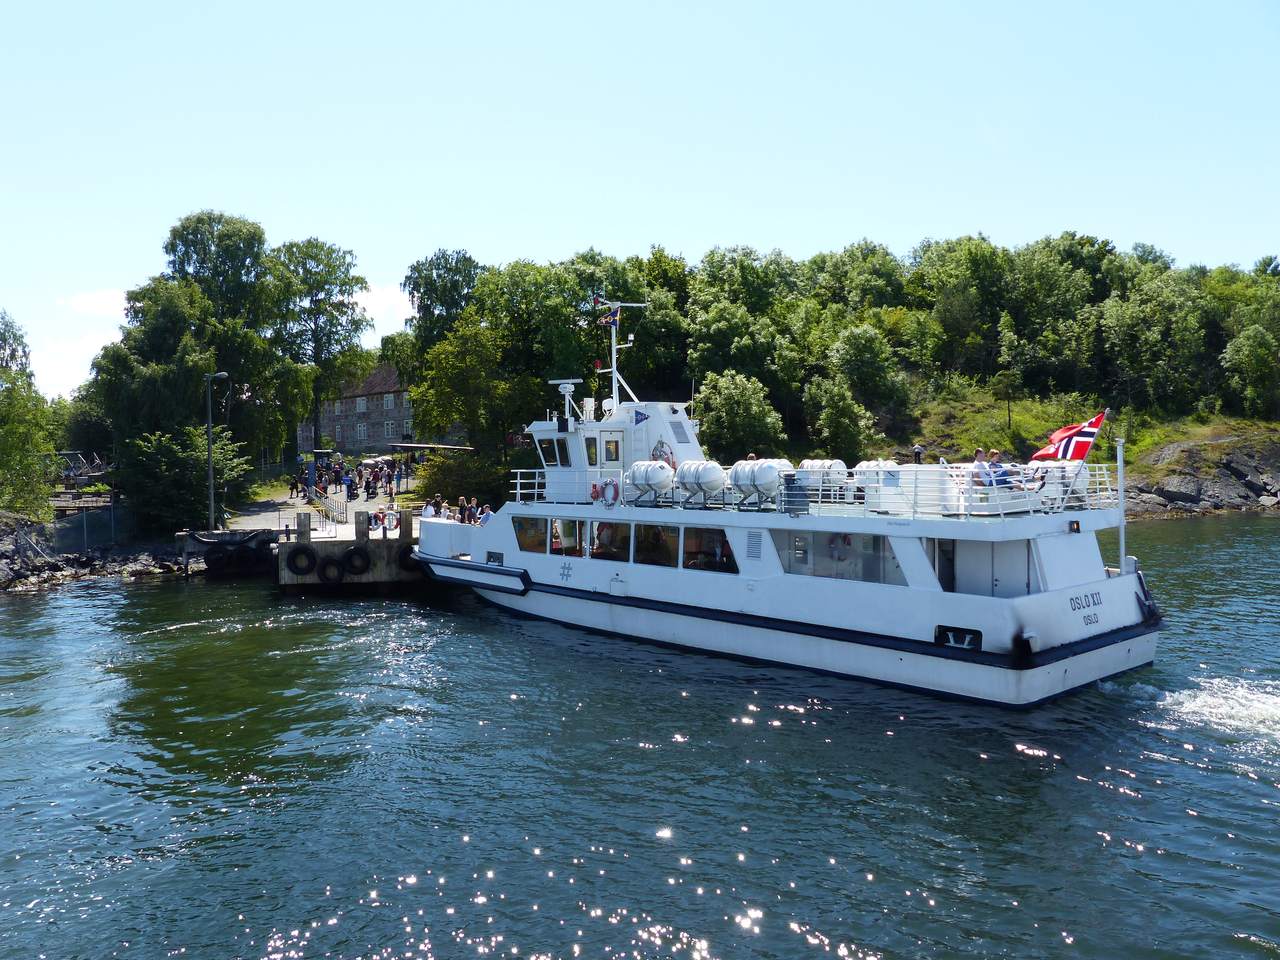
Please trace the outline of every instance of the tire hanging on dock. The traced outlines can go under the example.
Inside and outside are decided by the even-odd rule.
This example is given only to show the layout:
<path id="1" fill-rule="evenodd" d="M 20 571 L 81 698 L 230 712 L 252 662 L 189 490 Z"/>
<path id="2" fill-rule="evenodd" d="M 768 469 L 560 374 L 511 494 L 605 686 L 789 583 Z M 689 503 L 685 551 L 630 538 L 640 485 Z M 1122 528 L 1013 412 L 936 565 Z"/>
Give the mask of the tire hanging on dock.
<path id="1" fill-rule="evenodd" d="M 359 546 L 354 546 L 343 552 L 341 560 L 345 572 L 355 576 L 361 576 L 369 571 L 371 564 L 371 558 L 367 549 Z"/>
<path id="2" fill-rule="evenodd" d="M 300 545 L 291 549 L 286 558 L 286 565 L 290 572 L 297 576 L 307 576 L 315 570 L 318 562 L 317 555 L 310 546 Z"/>
<path id="3" fill-rule="evenodd" d="M 321 581 L 328 584 L 337 584 L 343 580 L 346 572 L 341 559 L 334 557 L 326 557 L 318 565 L 318 576 Z"/>
<path id="4" fill-rule="evenodd" d="M 397 564 L 402 571 L 409 572 L 423 572 L 423 569 L 418 561 L 413 557 L 414 545 L 406 543 L 398 549 L 397 558 Z"/>
<path id="5" fill-rule="evenodd" d="M 231 559 L 231 551 L 221 543 L 210 546 L 204 555 L 204 561 L 208 572 L 216 574 L 225 572 Z"/>

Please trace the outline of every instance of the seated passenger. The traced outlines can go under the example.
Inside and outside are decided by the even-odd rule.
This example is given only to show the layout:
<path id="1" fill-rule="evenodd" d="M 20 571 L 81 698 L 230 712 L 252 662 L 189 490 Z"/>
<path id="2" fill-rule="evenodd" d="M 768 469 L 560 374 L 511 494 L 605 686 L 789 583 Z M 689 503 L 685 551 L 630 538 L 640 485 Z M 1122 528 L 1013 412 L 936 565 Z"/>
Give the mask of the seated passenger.
<path id="1" fill-rule="evenodd" d="M 983 488 L 992 486 L 994 480 L 990 465 L 987 461 L 987 455 L 985 450 L 979 447 L 975 451 L 973 463 L 968 472 L 972 485 L 976 487 Z"/>
<path id="2" fill-rule="evenodd" d="M 1017 489 L 1021 489 L 1021 484 L 1014 481 L 1008 469 L 1002 462 L 1002 452 L 993 448 L 988 453 L 991 484 L 997 487 L 1007 487 Z"/>

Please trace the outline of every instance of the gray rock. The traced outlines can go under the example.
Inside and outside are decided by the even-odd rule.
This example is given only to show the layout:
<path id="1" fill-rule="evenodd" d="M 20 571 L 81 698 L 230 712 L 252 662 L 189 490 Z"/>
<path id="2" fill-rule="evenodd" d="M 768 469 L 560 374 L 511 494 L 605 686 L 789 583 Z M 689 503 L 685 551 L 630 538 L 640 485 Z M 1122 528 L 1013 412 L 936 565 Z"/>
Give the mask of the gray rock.
<path id="1" fill-rule="evenodd" d="M 1265 495 L 1258 498 L 1258 503 L 1263 507 L 1267 508 L 1274 507 L 1280 502 L 1280 498 L 1269 495 Z"/>
<path id="2" fill-rule="evenodd" d="M 1201 481 L 1196 477 L 1181 475 L 1173 475 L 1156 484 L 1153 491 L 1156 495 L 1171 503 L 1197 503 L 1201 497 Z"/>

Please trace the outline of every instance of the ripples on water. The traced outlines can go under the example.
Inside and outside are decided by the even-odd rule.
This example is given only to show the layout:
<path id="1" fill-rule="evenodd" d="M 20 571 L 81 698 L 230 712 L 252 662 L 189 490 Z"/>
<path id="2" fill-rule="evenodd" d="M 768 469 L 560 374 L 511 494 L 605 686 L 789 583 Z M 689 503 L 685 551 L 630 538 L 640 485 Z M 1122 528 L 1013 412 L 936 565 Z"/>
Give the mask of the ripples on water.
<path id="1" fill-rule="evenodd" d="M 1140 525 L 1129 537 L 1170 617 L 1156 667 L 1024 715 L 965 705 L 794 671 L 677 653 L 519 620 L 465 601 L 443 610 L 413 603 L 286 601 L 259 587 L 86 584 L 46 595 L 0 599 L 0 957 L 387 957 L 1244 956 L 1280 956 L 1280 637 L 1270 595 L 1280 573 L 1280 524 L 1249 518 Z"/>

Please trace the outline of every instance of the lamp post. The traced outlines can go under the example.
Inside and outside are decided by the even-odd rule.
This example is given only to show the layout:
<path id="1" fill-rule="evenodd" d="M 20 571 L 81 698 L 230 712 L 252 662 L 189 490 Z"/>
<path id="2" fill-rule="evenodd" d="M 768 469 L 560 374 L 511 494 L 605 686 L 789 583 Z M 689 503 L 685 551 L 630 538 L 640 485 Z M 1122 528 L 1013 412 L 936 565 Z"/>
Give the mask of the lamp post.
<path id="1" fill-rule="evenodd" d="M 212 380 L 226 380 L 230 375 L 226 372 L 218 372 L 204 375 L 206 386 L 206 403 L 207 421 L 206 425 L 207 449 L 209 524 L 208 529 L 212 532 L 215 528 L 214 482 L 212 452 Z"/>

